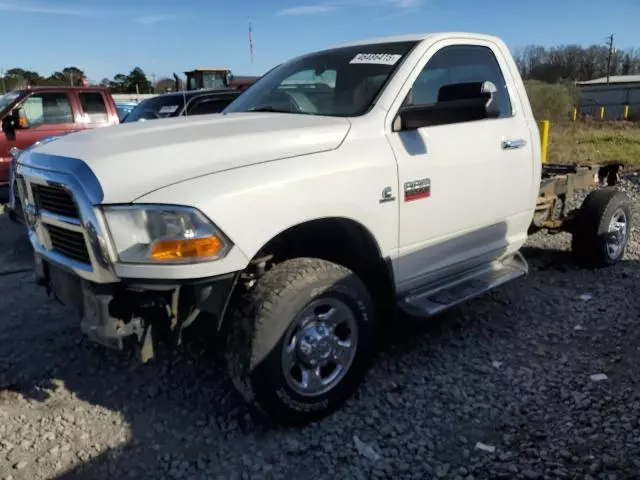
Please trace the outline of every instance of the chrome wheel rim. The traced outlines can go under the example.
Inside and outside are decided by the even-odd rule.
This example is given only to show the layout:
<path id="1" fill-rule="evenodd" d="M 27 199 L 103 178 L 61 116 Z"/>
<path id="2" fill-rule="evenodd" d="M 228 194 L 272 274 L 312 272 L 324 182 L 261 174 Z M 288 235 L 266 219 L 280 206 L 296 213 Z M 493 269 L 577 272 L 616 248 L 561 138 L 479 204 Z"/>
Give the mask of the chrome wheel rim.
<path id="1" fill-rule="evenodd" d="M 627 237 L 627 225 L 628 223 L 626 213 L 621 209 L 617 209 L 614 213 L 609 224 L 606 244 L 607 252 L 610 258 L 615 258 L 619 256 L 626 243 Z"/>
<path id="2" fill-rule="evenodd" d="M 282 371 L 287 384 L 293 390 L 302 396 L 311 397 L 324 394 L 336 386 L 345 376 L 354 360 L 357 347 L 358 328 L 355 314 L 347 304 L 336 298 L 323 298 L 312 301 L 294 320 L 286 333 L 282 351 Z"/>

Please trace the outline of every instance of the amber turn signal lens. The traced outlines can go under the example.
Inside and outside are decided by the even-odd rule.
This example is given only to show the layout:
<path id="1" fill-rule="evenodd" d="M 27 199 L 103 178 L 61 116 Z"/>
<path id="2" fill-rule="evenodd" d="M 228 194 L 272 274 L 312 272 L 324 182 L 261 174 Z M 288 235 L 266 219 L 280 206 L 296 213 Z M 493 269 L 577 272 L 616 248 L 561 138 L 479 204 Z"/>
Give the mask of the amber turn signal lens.
<path id="1" fill-rule="evenodd" d="M 222 243 L 218 237 L 213 236 L 203 238 L 174 240 L 160 240 L 156 242 L 151 253 L 151 257 L 156 260 L 173 260 L 193 258 L 205 258 L 214 257 L 221 249 Z"/>

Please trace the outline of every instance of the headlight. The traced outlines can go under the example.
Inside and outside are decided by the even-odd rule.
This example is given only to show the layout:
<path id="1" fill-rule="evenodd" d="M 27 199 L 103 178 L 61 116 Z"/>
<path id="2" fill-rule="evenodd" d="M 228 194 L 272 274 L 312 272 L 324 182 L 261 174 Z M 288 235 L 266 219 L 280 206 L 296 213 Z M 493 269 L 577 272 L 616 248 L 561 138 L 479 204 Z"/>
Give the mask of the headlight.
<path id="1" fill-rule="evenodd" d="M 120 261 L 126 263 L 191 263 L 215 260 L 224 257 L 228 252 L 232 245 L 225 235 L 200 212 L 196 209 L 185 207 L 157 205 L 141 205 L 139 206 L 117 206 L 103 207 L 103 211 L 109 231 Z"/>

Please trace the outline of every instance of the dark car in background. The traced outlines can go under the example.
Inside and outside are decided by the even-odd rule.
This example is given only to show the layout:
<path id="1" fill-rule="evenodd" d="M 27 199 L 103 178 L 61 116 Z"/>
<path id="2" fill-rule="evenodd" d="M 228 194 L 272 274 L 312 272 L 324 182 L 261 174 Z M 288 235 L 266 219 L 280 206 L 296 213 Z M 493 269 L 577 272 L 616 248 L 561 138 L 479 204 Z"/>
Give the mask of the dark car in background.
<path id="1" fill-rule="evenodd" d="M 235 89 L 213 89 L 211 90 L 181 91 L 162 94 L 142 101 L 125 117 L 122 123 L 129 123 L 139 121 L 145 121 L 173 117 L 220 113 L 243 92 Z"/>

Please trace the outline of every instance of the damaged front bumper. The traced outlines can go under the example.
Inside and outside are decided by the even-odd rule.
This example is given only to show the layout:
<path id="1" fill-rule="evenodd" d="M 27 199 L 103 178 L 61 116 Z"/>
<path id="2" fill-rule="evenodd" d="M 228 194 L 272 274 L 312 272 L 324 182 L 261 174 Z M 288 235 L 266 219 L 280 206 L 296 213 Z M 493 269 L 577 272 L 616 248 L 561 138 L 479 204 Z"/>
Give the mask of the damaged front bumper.
<path id="1" fill-rule="evenodd" d="M 137 346 L 140 360 L 145 362 L 154 356 L 154 344 L 161 339 L 178 346 L 182 342 L 182 331 L 192 324 L 201 314 L 214 323 L 215 328 L 219 328 L 237 277 L 236 273 L 210 278 L 177 282 L 169 281 L 139 281 L 125 280 L 115 283 L 97 284 L 81 278 L 61 266 L 55 264 L 36 252 L 35 257 L 36 284 L 46 287 L 48 293 L 78 314 L 82 332 L 92 341 L 110 348 L 122 350 L 129 339 Z"/>
<path id="2" fill-rule="evenodd" d="M 239 274 L 226 272 L 203 278 L 202 270 L 189 265 L 175 265 L 149 266 L 134 264 L 124 267 L 115 262 L 115 254 L 111 250 L 105 222 L 98 208 L 104 197 L 100 183 L 86 163 L 76 159 L 50 155 L 31 151 L 20 154 L 15 177 L 24 219 L 35 257 L 37 282 L 47 288 L 50 293 L 77 312 L 81 319 L 81 328 L 91 340 L 112 348 L 122 349 L 128 338 L 137 338 L 143 361 L 153 356 L 153 337 L 162 338 L 180 344 L 183 330 L 202 314 L 207 314 L 219 327 L 231 292 Z"/>

